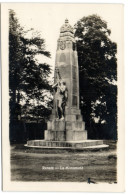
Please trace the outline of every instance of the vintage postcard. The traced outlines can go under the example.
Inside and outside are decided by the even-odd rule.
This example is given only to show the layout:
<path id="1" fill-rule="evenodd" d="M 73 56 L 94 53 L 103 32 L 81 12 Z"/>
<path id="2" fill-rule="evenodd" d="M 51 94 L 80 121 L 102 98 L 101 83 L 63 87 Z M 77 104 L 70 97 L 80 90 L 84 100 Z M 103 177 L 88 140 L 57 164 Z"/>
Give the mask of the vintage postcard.
<path id="1" fill-rule="evenodd" d="M 1 3 L 1 30 L 2 72 L 2 152 L 3 174 L 3 191 L 54 191 L 119 192 L 123 192 L 124 190 L 124 36 L 123 32 L 124 26 L 124 6 L 121 4 L 83 4 L 51 3 L 47 4 L 43 3 Z"/>

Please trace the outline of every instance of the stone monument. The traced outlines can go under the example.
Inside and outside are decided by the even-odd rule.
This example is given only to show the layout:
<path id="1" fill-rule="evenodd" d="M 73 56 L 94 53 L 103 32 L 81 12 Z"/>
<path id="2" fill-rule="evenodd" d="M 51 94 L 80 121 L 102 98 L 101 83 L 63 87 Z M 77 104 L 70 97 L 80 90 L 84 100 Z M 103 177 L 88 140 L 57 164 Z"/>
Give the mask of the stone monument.
<path id="1" fill-rule="evenodd" d="M 54 76 L 54 83 L 53 87 L 54 95 L 53 108 L 52 113 L 48 122 L 47 123 L 47 130 L 45 130 L 45 140 L 31 140 L 27 142 L 27 146 L 48 147 L 70 147 L 79 148 L 95 146 L 102 146 L 103 142 L 102 140 L 87 140 L 87 132 L 85 129 L 85 123 L 83 120 L 79 106 L 79 78 L 78 61 L 78 57 L 77 53 L 76 46 L 73 29 L 66 18 L 64 25 L 60 28 L 60 35 L 57 44 L 56 58 Z"/>
<path id="2" fill-rule="evenodd" d="M 48 123 L 48 128 L 45 132 L 45 140 L 58 141 L 65 141 L 86 140 L 87 138 L 87 132 L 85 129 L 85 124 L 83 121 L 81 113 L 79 107 L 79 84 L 78 63 L 78 58 L 76 49 L 76 45 L 74 36 L 73 29 L 66 18 L 65 23 L 61 28 L 60 31 L 60 35 L 57 44 L 57 48 L 56 57 L 54 81 L 55 85 L 54 87 L 56 87 L 54 97 L 54 104 L 51 117 L 49 122 Z M 64 116 L 58 116 L 62 114 L 61 113 L 59 105 L 61 100 L 58 99 L 63 99 L 63 94 L 61 98 L 60 96 L 59 88 L 62 84 L 63 83 L 64 83 L 66 87 L 65 92 L 63 93 L 67 93 L 67 97 L 65 101 Z"/>

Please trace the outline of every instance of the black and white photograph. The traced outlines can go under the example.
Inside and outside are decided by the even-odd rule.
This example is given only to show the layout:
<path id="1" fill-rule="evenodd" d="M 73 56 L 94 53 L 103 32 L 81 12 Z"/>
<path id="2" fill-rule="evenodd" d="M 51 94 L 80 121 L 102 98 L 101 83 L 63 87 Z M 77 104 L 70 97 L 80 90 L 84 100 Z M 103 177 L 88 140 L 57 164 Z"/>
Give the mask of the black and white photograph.
<path id="1" fill-rule="evenodd" d="M 3 190 L 8 191 L 71 191 L 120 192 L 124 191 L 124 126 L 123 110 L 122 106 L 123 102 L 123 68 L 124 64 L 123 59 L 123 4 L 75 4 L 51 3 L 47 4 L 43 3 L 3 3 L 1 7 L 2 15 L 2 102 L 3 121 L 2 130 L 3 158 Z"/>

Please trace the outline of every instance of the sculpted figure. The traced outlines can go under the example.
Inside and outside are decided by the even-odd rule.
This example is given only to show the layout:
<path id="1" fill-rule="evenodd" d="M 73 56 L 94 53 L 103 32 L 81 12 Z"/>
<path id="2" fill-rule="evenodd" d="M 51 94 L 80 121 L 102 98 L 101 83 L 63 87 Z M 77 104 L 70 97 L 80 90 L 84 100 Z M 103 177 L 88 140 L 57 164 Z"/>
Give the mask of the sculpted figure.
<path id="1" fill-rule="evenodd" d="M 65 108 L 68 97 L 68 91 L 66 85 L 65 81 L 64 83 L 60 78 L 58 81 L 53 87 L 55 90 L 55 103 L 56 115 L 57 119 L 64 120 L 65 114 Z"/>

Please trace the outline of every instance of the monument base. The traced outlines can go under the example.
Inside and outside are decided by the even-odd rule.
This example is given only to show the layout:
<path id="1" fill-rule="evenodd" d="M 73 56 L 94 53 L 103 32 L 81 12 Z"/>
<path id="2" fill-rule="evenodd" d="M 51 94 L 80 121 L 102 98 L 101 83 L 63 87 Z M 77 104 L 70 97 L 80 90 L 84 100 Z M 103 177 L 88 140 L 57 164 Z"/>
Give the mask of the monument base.
<path id="1" fill-rule="evenodd" d="M 77 131 L 71 130 L 73 131 L 55 131 L 57 130 L 53 131 L 49 130 L 45 130 L 45 140 L 48 141 L 72 141 L 70 140 L 75 141 L 86 140 L 87 138 L 87 131 L 82 130 L 84 131 L 79 130 L 81 131 L 79 131 L 75 130 Z"/>
<path id="2" fill-rule="evenodd" d="M 109 146 L 104 144 L 103 145 L 103 140 L 90 140 L 74 141 L 54 141 L 38 140 L 31 140 L 27 141 L 27 142 L 26 146 L 30 147 L 41 148 L 52 148 L 69 149 L 69 148 L 76 149 L 82 149 L 87 148 L 87 149 L 91 148 L 95 149 L 96 148 L 106 148 Z"/>

